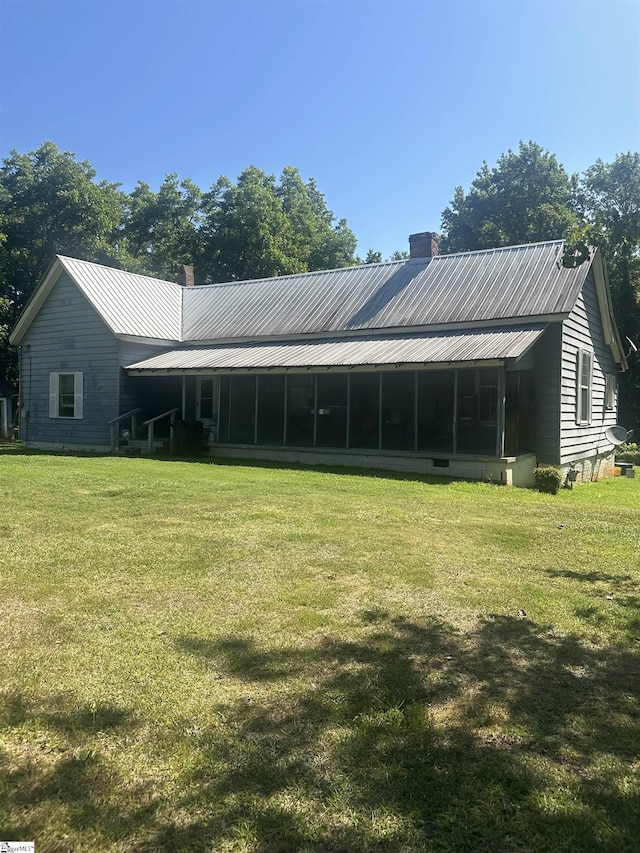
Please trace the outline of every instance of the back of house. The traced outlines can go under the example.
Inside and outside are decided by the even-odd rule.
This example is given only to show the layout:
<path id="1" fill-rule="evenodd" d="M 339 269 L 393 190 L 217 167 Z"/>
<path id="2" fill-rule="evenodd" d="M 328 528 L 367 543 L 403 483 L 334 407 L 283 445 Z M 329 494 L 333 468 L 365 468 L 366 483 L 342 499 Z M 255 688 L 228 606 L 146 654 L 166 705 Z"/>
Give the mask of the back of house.
<path id="1" fill-rule="evenodd" d="M 426 232 L 410 237 L 411 255 L 407 260 L 250 281 L 194 286 L 188 274 L 177 284 L 58 256 L 14 328 L 10 341 L 20 347 L 21 437 L 27 446 L 114 452 L 151 428 L 154 440 L 187 426 L 211 455 L 382 468 L 530 485 L 538 463 L 576 469 L 578 481 L 612 473 L 613 449 L 606 430 L 616 424 L 618 373 L 627 366 L 613 316 L 604 260 L 597 250 L 581 267 L 565 267 L 562 240 L 452 255 L 438 255 L 436 235 Z"/>

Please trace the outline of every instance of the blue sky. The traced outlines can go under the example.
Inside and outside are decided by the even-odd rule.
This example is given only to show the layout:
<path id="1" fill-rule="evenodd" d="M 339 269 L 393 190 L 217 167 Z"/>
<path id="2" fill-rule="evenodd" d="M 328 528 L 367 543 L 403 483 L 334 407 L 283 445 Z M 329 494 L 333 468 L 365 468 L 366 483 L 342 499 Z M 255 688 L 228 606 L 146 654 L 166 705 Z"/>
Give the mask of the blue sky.
<path id="1" fill-rule="evenodd" d="M 297 166 L 305 179 L 314 177 L 335 215 L 346 219 L 359 240 L 358 251 L 406 249 L 409 233 L 439 229 L 441 213 L 459 184 L 467 189 L 485 159 L 492 166 L 501 154 L 531 139 L 554 153 L 569 172 L 582 171 L 599 158 L 609 162 L 619 152 L 638 149 L 640 141 L 640 2 L 623 0 L 483 0 L 436 2 L 425 0 L 152 0 L 0 0 L 0 156 L 32 150 L 47 139 L 89 161 L 102 179 L 121 183 L 129 191 L 140 178 L 156 189 L 167 173 L 176 172 L 206 189 L 222 174 L 233 180 L 251 163 L 277 176 L 285 165 Z"/>

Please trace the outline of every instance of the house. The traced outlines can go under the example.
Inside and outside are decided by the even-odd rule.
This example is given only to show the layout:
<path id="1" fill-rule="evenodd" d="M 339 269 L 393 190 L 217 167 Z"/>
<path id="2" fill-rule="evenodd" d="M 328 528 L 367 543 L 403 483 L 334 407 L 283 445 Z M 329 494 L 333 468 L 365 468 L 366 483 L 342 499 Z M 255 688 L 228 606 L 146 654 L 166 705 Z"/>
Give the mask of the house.
<path id="1" fill-rule="evenodd" d="M 266 279 L 194 287 L 186 272 L 181 284 L 159 280 L 66 257 L 56 258 L 13 330 L 10 341 L 20 348 L 21 437 L 28 447 L 109 451 L 148 428 L 153 449 L 162 423 L 200 428 L 211 455 L 350 465 L 491 480 L 516 485 L 529 485 L 537 463 L 576 468 L 578 481 L 596 478 L 612 472 L 613 449 L 604 432 L 617 421 L 617 373 L 627 366 L 613 316 L 605 266 L 599 250 L 575 269 L 563 266 L 564 242 L 554 241 L 450 255 L 437 255 L 437 235 L 426 232 L 410 236 L 410 257 L 406 260 Z"/>

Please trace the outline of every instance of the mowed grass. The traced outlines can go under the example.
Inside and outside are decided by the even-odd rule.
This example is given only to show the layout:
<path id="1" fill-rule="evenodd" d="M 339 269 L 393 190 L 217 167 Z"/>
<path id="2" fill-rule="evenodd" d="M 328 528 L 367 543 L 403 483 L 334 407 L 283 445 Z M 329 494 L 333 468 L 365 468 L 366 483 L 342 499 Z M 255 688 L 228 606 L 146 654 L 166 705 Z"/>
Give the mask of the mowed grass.
<path id="1" fill-rule="evenodd" d="M 615 478 L 550 495 L 489 485 L 266 466 L 0 453 L 2 620 L 0 627 L 0 839 L 35 840 L 37 851 L 241 851 L 249 853 L 284 851 L 638 851 L 640 839 L 640 479 Z"/>

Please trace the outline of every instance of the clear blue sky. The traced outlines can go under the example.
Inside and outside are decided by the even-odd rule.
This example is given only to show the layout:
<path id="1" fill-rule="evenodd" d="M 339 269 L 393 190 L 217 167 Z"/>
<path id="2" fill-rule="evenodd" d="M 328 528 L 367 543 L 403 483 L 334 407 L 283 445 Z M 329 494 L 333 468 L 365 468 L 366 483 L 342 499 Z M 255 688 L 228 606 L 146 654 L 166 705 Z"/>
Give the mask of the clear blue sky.
<path id="1" fill-rule="evenodd" d="M 501 154 L 531 139 L 554 153 L 569 172 L 582 171 L 599 158 L 609 162 L 619 152 L 638 149 L 640 142 L 640 2 L 623 0 L 482 0 L 438 2 L 406 0 L 260 0 L 0 0 L 0 156 L 32 150 L 47 139 L 89 161 L 102 179 L 121 183 L 129 191 L 140 178 L 156 189 L 167 173 L 176 172 L 206 189 L 222 174 L 233 180 L 251 163 L 277 176 L 285 165 L 297 166 L 305 179 L 313 177 L 337 217 L 345 217 L 359 240 L 358 251 L 406 249 L 409 232 L 439 229 L 441 213 L 459 184 L 467 189 L 485 159 L 492 166 Z"/>

